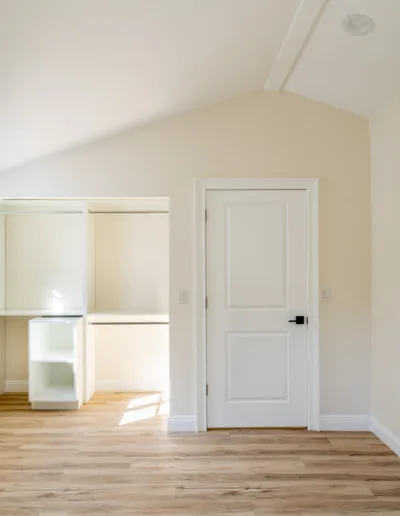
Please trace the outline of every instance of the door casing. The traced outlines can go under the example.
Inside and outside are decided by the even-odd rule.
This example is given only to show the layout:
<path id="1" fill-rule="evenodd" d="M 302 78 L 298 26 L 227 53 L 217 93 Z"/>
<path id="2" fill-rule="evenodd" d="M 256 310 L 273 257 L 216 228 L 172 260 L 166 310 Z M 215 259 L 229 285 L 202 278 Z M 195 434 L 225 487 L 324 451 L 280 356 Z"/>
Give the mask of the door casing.
<path id="1" fill-rule="evenodd" d="M 207 376 L 206 350 L 207 346 L 206 335 L 206 218 L 205 210 L 206 202 L 206 191 L 211 190 L 302 190 L 307 192 L 307 294 L 308 316 L 308 336 L 307 340 L 308 354 L 307 380 L 308 400 L 307 412 L 308 420 L 307 426 L 308 430 L 319 431 L 320 407 L 319 331 L 319 208 L 319 202 L 318 197 L 319 183 L 317 178 L 282 178 L 263 178 L 259 179 L 195 179 L 195 315 L 196 369 L 196 421 L 197 431 L 207 431 L 207 398 L 206 394 Z"/>

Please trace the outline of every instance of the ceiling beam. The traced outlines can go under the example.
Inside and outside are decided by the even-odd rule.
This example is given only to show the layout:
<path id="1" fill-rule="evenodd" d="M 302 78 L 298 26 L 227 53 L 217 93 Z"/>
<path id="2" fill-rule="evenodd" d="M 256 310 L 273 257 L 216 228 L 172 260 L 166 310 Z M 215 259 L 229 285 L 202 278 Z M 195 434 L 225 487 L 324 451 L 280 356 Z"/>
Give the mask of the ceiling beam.
<path id="1" fill-rule="evenodd" d="M 322 14 L 325 7 L 330 0 L 301 0 L 294 16 L 292 22 L 286 35 L 275 63 L 270 73 L 265 86 L 265 90 L 270 91 L 279 91 L 283 90 L 302 54 Z"/>

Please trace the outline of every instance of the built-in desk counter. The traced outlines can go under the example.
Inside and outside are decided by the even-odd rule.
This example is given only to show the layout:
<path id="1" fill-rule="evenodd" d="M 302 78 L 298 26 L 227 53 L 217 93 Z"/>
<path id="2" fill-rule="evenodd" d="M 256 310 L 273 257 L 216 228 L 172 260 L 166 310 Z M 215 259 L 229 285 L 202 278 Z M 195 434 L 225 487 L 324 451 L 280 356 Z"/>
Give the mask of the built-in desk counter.
<path id="1" fill-rule="evenodd" d="M 88 314 L 87 319 L 90 324 L 169 324 L 169 314 L 133 314 L 117 312 L 108 312 L 106 313 L 94 313 Z"/>
<path id="2" fill-rule="evenodd" d="M 94 358 L 94 366 L 93 370 L 95 382 L 94 391 L 130 391 L 134 392 L 165 391 L 169 388 L 169 314 L 132 314 L 117 312 L 108 312 L 106 313 L 92 313 L 87 316 L 88 323 L 89 341 L 92 347 L 91 357 Z"/>

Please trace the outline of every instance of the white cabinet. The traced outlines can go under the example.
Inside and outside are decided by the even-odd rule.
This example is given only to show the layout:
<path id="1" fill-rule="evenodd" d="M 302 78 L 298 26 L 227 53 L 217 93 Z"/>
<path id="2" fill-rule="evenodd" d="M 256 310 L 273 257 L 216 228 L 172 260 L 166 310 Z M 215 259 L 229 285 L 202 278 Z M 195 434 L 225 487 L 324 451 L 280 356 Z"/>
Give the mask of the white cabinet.
<path id="1" fill-rule="evenodd" d="M 115 324 L 93 324 L 95 344 L 95 391 L 118 391 L 145 392 L 156 391 L 167 392 L 169 385 L 169 326 L 165 323 L 141 323 Z"/>
<path id="2" fill-rule="evenodd" d="M 29 400 L 32 404 L 33 409 L 48 409 L 79 408 L 82 403 L 82 392 L 83 348 L 82 344 L 83 328 L 82 317 L 44 317 L 29 320 Z"/>

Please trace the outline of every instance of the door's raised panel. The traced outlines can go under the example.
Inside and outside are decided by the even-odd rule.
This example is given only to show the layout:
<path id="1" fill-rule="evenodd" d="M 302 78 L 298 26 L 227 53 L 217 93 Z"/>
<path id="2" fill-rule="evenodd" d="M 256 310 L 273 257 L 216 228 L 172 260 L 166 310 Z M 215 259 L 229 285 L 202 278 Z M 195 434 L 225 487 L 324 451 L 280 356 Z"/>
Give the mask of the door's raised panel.
<path id="1" fill-rule="evenodd" d="M 288 394 L 288 382 L 289 376 L 288 335 L 284 332 L 275 333 L 269 332 L 257 333 L 249 332 L 227 333 L 227 383 L 228 401 L 252 401 L 287 400 Z"/>
<path id="2" fill-rule="evenodd" d="M 269 203 L 244 203 L 227 205 L 225 215 L 226 279 L 226 299 L 228 308 L 250 309 L 255 308 L 285 308 L 287 303 L 287 202 L 271 202 Z"/>

